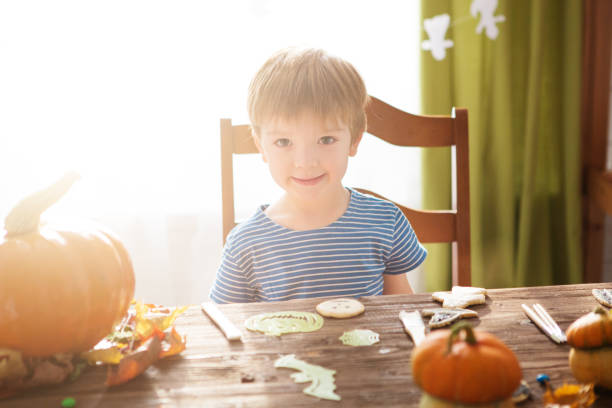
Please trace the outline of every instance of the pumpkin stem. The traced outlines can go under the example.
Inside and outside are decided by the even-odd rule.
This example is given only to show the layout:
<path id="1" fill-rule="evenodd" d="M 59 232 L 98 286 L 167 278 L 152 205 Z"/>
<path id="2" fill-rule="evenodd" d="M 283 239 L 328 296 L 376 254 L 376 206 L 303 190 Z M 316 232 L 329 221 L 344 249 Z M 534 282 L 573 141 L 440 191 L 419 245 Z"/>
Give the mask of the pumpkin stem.
<path id="1" fill-rule="evenodd" d="M 608 311 L 602 307 L 600 306 L 596 306 L 594 310 L 593 309 L 593 313 L 600 314 L 605 317 L 607 314 L 608 316 Z"/>
<path id="2" fill-rule="evenodd" d="M 5 219 L 5 228 L 8 236 L 18 235 L 28 233 L 37 230 L 40 220 L 40 215 L 47 209 L 56 202 L 69 190 L 72 185 L 79 177 L 78 173 L 72 171 L 67 173 L 60 179 L 49 187 L 31 194 L 19 202 L 15 206 L 8 214 Z"/>
<path id="3" fill-rule="evenodd" d="M 472 325 L 465 321 L 461 321 L 454 324 L 451 328 L 451 334 L 449 335 L 447 353 L 450 353 L 452 350 L 452 346 L 455 340 L 458 338 L 462 331 L 466 332 L 465 333 L 465 342 L 471 345 L 477 344 L 477 342 Z"/>

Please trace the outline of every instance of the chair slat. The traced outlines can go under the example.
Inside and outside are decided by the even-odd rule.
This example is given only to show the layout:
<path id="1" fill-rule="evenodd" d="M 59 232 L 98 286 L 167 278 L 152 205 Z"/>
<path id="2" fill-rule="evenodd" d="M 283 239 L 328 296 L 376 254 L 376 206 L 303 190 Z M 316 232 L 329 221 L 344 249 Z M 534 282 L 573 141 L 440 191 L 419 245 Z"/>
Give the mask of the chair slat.
<path id="1" fill-rule="evenodd" d="M 451 242 L 456 240 L 456 211 L 450 210 L 418 210 L 406 207 L 377 193 L 361 188 L 354 188 L 359 192 L 372 195 L 379 198 L 392 202 L 402 211 L 409 221 L 421 243 L 430 243 Z"/>
<path id="2" fill-rule="evenodd" d="M 366 108 L 367 118 L 367 132 L 392 144 L 400 146 L 439 147 L 453 145 L 453 119 L 447 116 L 416 116 L 400 110 L 374 97 L 370 97 L 370 102 Z"/>
<path id="3" fill-rule="evenodd" d="M 235 211 L 234 203 L 233 168 L 233 127 L 230 119 L 221 119 L 220 124 L 220 131 L 221 159 L 222 215 L 223 237 L 223 244 L 225 242 L 227 235 L 234 225 Z"/>
<path id="4" fill-rule="evenodd" d="M 258 151 L 252 137 L 251 133 L 251 129 L 250 125 L 238 125 L 233 128 L 233 154 L 245 154 L 258 153 Z"/>

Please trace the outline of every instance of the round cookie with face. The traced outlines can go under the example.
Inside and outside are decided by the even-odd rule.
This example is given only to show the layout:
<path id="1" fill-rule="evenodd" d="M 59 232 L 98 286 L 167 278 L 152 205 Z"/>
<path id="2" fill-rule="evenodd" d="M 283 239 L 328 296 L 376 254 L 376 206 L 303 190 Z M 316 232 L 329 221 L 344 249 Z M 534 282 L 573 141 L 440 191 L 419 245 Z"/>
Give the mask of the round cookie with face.
<path id="1" fill-rule="evenodd" d="M 348 318 L 356 316 L 364 312 L 365 308 L 363 304 L 356 299 L 348 298 L 338 298 L 324 301 L 320 303 L 316 306 L 316 310 L 321 316 L 336 318 Z"/>

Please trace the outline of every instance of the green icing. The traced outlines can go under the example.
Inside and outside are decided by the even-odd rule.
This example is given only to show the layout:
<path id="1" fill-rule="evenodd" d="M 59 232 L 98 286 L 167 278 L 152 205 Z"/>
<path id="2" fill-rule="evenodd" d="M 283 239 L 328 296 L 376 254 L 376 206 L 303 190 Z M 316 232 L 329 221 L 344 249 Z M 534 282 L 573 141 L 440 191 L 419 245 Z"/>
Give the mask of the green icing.
<path id="1" fill-rule="evenodd" d="M 287 368 L 299 370 L 299 373 L 291 374 L 291 378 L 297 383 L 311 382 L 311 384 L 303 390 L 304 393 L 318 398 L 338 401 L 342 398 L 333 391 L 336 389 L 334 377 L 336 371 L 319 366 L 310 364 L 295 358 L 295 354 L 281 356 L 281 357 L 275 361 L 274 366 L 278 368 Z"/>
<path id="2" fill-rule="evenodd" d="M 320 329 L 323 325 L 323 318 L 317 314 L 308 312 L 290 311 L 284 312 L 276 312 L 259 314 L 248 318 L 245 322 L 246 328 L 252 331 L 258 331 L 268 335 L 279 336 L 286 333 L 307 332 L 311 332 Z"/>
<path id="3" fill-rule="evenodd" d="M 344 332 L 340 339 L 344 345 L 357 346 L 369 346 L 378 342 L 379 342 L 379 334 L 371 330 L 367 329 L 355 329 L 355 330 Z"/>

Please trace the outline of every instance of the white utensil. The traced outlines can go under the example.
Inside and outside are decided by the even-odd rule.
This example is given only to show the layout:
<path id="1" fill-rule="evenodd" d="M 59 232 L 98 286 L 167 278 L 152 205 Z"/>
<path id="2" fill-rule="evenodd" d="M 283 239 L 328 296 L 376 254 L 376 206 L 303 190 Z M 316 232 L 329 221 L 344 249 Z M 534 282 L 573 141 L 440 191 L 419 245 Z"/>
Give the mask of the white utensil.
<path id="1" fill-rule="evenodd" d="M 219 309 L 214 302 L 205 302 L 200 305 L 203 311 L 217 326 L 224 334 L 227 339 L 231 341 L 236 340 L 242 340 L 242 333 Z"/>

